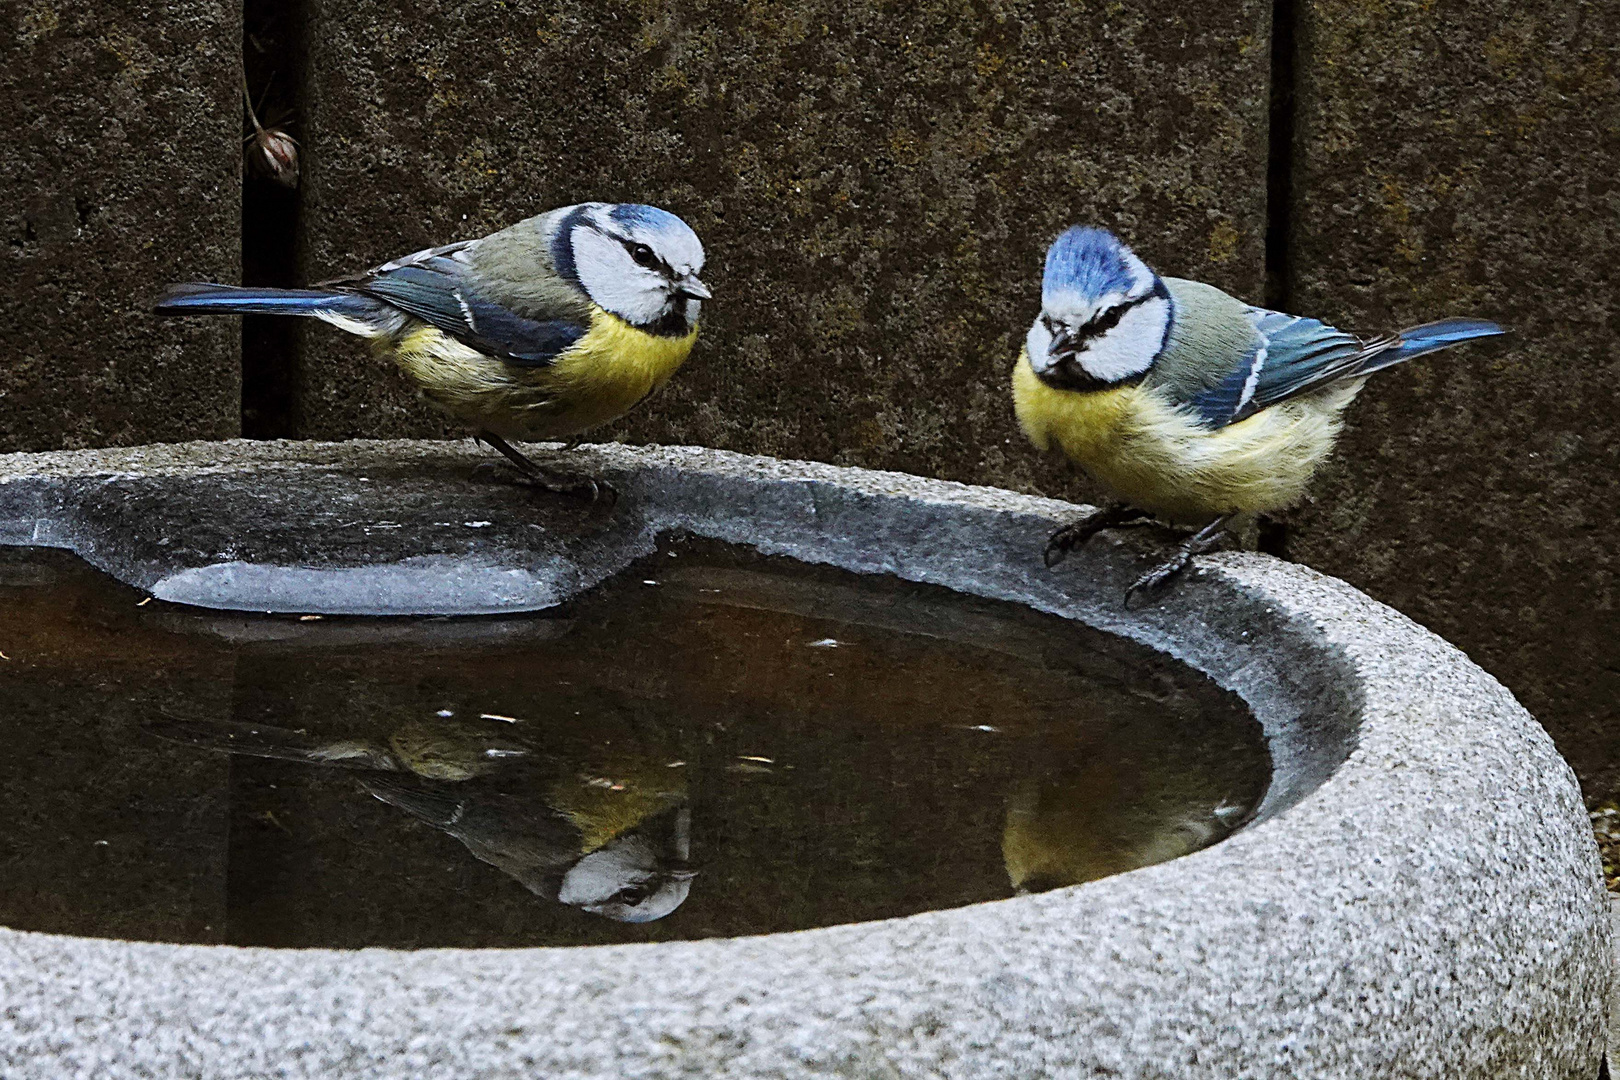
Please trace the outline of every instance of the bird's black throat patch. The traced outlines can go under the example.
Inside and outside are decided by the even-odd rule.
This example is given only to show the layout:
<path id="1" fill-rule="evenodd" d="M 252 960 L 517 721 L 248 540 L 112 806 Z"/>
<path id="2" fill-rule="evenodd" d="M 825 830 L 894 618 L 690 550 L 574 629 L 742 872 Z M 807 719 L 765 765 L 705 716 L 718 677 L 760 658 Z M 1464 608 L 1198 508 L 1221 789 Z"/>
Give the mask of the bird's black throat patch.
<path id="1" fill-rule="evenodd" d="M 679 338 L 687 336 L 691 331 L 692 325 L 686 317 L 684 301 L 679 301 L 655 321 L 645 324 L 639 324 L 637 328 L 655 336 L 662 337 Z"/>
<path id="2" fill-rule="evenodd" d="M 1044 384 L 1055 389 L 1071 392 L 1096 392 L 1139 384 L 1148 372 L 1141 372 L 1113 381 L 1104 380 L 1086 371 L 1076 354 L 1065 357 L 1052 367 L 1043 372 L 1035 372 L 1036 378 Z"/>

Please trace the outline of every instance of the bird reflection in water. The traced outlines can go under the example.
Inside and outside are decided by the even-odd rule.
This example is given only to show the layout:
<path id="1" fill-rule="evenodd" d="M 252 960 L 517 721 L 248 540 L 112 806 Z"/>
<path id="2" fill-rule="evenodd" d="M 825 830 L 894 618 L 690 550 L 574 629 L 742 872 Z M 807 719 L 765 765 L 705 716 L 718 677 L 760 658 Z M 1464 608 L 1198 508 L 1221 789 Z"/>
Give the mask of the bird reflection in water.
<path id="1" fill-rule="evenodd" d="M 361 785 L 375 797 L 454 837 L 479 859 L 501 870 L 541 897 L 612 920 L 641 924 L 665 917 L 685 903 L 695 872 L 690 866 L 690 815 L 684 769 L 666 755 L 618 748 L 637 745 L 633 736 L 561 753 L 514 736 L 486 721 L 467 723 L 446 719 L 402 724 L 382 740 L 324 738 L 306 731 L 256 724 L 163 717 L 145 726 L 161 738 L 204 749 L 353 770 Z"/>
<path id="2" fill-rule="evenodd" d="M 1009 798 L 1002 840 L 1003 859 L 1011 885 L 1020 896 L 1075 885 L 1177 858 L 1222 841 L 1246 821 L 1249 811 L 1214 788 L 1203 773 L 1152 775 L 1167 772 L 1148 767 L 1145 772 L 1121 768 L 1121 762 L 1099 759 L 1089 764 L 1063 766 L 1017 786 Z"/>

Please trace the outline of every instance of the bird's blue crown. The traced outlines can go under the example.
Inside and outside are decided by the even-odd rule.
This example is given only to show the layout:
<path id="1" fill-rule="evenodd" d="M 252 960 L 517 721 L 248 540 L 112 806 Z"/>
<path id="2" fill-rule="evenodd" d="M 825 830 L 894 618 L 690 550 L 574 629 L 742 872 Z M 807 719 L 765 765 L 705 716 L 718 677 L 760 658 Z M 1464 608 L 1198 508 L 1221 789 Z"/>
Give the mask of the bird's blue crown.
<path id="1" fill-rule="evenodd" d="M 651 232 L 662 232 L 674 229 L 689 230 L 685 222 L 676 215 L 657 207 L 643 204 L 621 203 L 613 206 L 608 215 L 614 220 L 628 227 L 638 227 Z"/>
<path id="2" fill-rule="evenodd" d="M 1108 231 L 1076 225 L 1064 232 L 1048 249 L 1043 279 L 1043 297 L 1049 297 L 1058 293 L 1076 294 L 1089 299 L 1099 298 L 1112 292 L 1125 293 L 1131 290 L 1136 280 L 1129 249 Z"/>

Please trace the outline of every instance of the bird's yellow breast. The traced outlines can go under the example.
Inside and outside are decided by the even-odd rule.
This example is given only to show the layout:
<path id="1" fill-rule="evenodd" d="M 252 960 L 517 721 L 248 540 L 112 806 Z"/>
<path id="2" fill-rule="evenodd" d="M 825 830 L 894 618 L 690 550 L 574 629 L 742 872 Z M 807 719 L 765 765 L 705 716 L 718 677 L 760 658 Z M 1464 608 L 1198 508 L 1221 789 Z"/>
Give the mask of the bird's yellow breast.
<path id="1" fill-rule="evenodd" d="M 682 337 L 658 336 L 639 329 L 603 309 L 594 308 L 588 331 L 547 365 L 515 365 L 481 353 L 428 325 L 416 324 L 384 347 L 433 403 L 459 419 L 511 440 L 563 439 L 616 419 L 666 382 L 688 357 L 697 337 L 697 327 Z"/>
<path id="2" fill-rule="evenodd" d="M 1279 511 L 1299 501 L 1317 464 L 1328 454 L 1341 429 L 1340 412 L 1360 388 L 1360 381 L 1341 384 L 1325 392 L 1282 402 L 1235 424 L 1212 430 L 1142 383 L 1089 392 L 1059 390 L 1039 381 L 1022 352 L 1013 375 L 1013 404 L 1022 429 L 1038 449 L 1057 448 L 1128 503 L 1177 522 L 1202 525 L 1222 513 Z"/>
<path id="3" fill-rule="evenodd" d="M 663 386 L 688 357 L 698 336 L 696 325 L 683 337 L 658 336 L 644 331 L 597 307 L 588 333 L 558 357 L 550 369 L 554 388 L 576 402 L 582 416 L 601 416 L 586 427 L 616 418 L 649 394 Z"/>
<path id="4" fill-rule="evenodd" d="M 598 733 L 615 732 L 613 739 L 606 739 L 587 753 L 567 756 L 571 768 L 547 787 L 547 804 L 568 819 L 581 833 L 582 854 L 603 847 L 617 837 L 665 811 L 686 804 L 688 797 L 686 769 L 669 767 L 670 758 L 662 744 L 644 745 L 633 728 L 617 722 L 596 728 Z"/>

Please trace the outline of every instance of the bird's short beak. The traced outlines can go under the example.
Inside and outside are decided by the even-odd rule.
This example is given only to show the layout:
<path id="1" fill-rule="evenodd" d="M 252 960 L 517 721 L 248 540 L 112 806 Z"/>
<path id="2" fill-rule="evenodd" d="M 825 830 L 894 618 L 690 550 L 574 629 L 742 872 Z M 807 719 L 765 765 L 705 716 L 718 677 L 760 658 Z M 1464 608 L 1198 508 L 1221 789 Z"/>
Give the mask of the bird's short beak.
<path id="1" fill-rule="evenodd" d="M 664 874 L 670 879 L 676 881 L 690 881 L 699 875 L 699 870 L 688 865 L 665 867 Z"/>
<path id="2" fill-rule="evenodd" d="M 1053 332 L 1052 338 L 1047 351 L 1050 358 L 1055 360 L 1074 355 L 1077 351 L 1078 345 L 1071 330 L 1067 327 L 1059 326 Z"/>
<path id="3" fill-rule="evenodd" d="M 707 286 L 694 276 L 687 276 L 676 283 L 676 291 L 679 295 L 700 300 L 707 300 L 712 298 L 712 294 Z"/>

